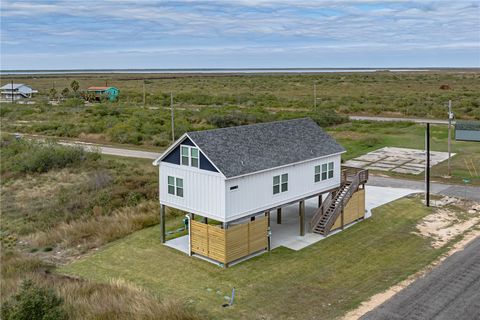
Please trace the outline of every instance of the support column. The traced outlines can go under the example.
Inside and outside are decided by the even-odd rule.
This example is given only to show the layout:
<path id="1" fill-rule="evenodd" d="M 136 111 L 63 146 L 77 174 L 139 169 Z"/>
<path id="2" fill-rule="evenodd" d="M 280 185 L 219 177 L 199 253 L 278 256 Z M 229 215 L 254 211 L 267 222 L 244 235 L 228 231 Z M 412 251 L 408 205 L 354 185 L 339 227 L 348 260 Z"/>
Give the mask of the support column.
<path id="1" fill-rule="evenodd" d="M 281 208 L 277 208 L 277 224 L 281 224 L 282 222 L 282 210 Z"/>
<path id="2" fill-rule="evenodd" d="M 305 234 L 305 201 L 303 200 L 299 202 L 299 206 L 300 224 L 300 236 L 304 236 Z"/>
<path id="3" fill-rule="evenodd" d="M 162 204 L 160 208 L 160 237 L 161 243 L 165 243 L 166 239 L 165 226 L 165 210 L 166 206 Z"/>
<path id="4" fill-rule="evenodd" d="M 207 217 L 203 217 L 202 221 L 204 224 L 208 224 L 208 218 Z"/>
<path id="5" fill-rule="evenodd" d="M 271 238 L 270 221 L 270 211 L 264 212 L 267 219 L 267 251 L 270 251 L 271 249 Z"/>
<path id="6" fill-rule="evenodd" d="M 319 195 L 318 198 L 318 207 L 320 208 L 322 204 L 323 201 L 322 196 L 323 195 Z"/>
<path id="7" fill-rule="evenodd" d="M 341 216 L 341 229 L 344 230 L 344 209 L 342 205 Z"/>

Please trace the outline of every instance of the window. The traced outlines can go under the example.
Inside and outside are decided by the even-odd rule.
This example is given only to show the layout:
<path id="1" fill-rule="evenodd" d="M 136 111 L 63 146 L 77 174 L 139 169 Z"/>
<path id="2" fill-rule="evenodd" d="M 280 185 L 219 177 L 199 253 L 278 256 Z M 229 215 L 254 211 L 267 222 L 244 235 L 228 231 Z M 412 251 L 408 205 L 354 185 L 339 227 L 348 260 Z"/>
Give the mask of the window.
<path id="1" fill-rule="evenodd" d="M 315 169 L 314 176 L 314 180 L 315 182 L 319 182 L 321 179 L 321 166 L 319 165 L 317 166 L 315 166 L 314 171 Z"/>
<path id="2" fill-rule="evenodd" d="M 321 165 L 315 166 L 314 179 L 315 182 L 317 182 L 333 178 L 334 174 L 334 162 L 328 162 L 330 163 L 325 163 Z"/>
<path id="3" fill-rule="evenodd" d="M 190 148 L 191 163 L 190 166 L 198 168 L 199 166 L 199 152 L 197 148 Z"/>
<path id="4" fill-rule="evenodd" d="M 277 194 L 281 192 L 285 192 L 288 191 L 288 174 L 281 174 L 283 175 L 274 176 L 273 179 L 273 194 Z"/>
<path id="5" fill-rule="evenodd" d="M 231 186 L 230 189 L 231 191 L 236 190 L 238 189 L 238 185 L 234 185 L 236 186 Z"/>
<path id="6" fill-rule="evenodd" d="M 189 148 L 186 146 L 181 146 L 181 164 L 184 165 L 188 166 L 189 164 Z"/>
<path id="7" fill-rule="evenodd" d="M 175 195 L 175 178 L 170 176 L 168 176 L 168 193 L 174 195 Z"/>
<path id="8" fill-rule="evenodd" d="M 333 162 L 329 162 L 328 165 L 328 177 L 329 179 L 333 178 L 334 172 L 334 164 Z"/>
<path id="9" fill-rule="evenodd" d="M 168 193 L 174 195 L 176 195 L 180 197 L 183 197 L 183 179 L 179 178 L 171 177 L 173 176 L 168 176 Z"/>
<path id="10" fill-rule="evenodd" d="M 181 164 L 186 166 L 190 166 L 198 168 L 199 166 L 199 152 L 198 148 L 187 146 L 182 145 L 181 148 Z"/>
<path id="11" fill-rule="evenodd" d="M 322 164 L 322 179 L 321 179 L 322 181 L 327 179 L 327 173 L 328 165 L 325 163 L 326 164 Z"/>
<path id="12" fill-rule="evenodd" d="M 177 178 L 176 179 L 176 195 L 180 197 L 183 197 L 183 179 Z"/>

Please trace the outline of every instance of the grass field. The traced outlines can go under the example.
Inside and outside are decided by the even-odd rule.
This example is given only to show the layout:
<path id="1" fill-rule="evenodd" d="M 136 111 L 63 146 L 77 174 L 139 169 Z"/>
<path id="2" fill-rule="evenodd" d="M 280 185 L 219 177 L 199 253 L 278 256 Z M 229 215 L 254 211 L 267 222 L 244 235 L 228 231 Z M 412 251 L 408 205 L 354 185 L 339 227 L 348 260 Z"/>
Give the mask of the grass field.
<path id="1" fill-rule="evenodd" d="M 332 319 L 357 306 L 360 302 L 400 281 L 428 264 L 446 249 L 432 249 L 428 240 L 412 233 L 417 222 L 433 210 L 422 206 L 418 198 L 404 198 L 374 210 L 373 217 L 323 241 L 297 252 L 282 247 L 227 269 L 223 269 L 204 261 L 190 257 L 160 244 L 158 227 L 149 228 L 135 233 L 123 239 L 110 244 L 88 257 L 61 268 L 59 272 L 82 277 L 101 282 L 119 279 L 144 287 L 160 297 L 176 297 L 210 317 L 218 319 L 228 318 L 237 319 L 306 319 L 320 316 L 324 319 Z M 221 308 L 232 287 L 236 288 L 235 306 L 229 308 Z"/>
<path id="2" fill-rule="evenodd" d="M 1 110 L 2 126 L 4 131 L 42 134 L 52 136 L 79 138 L 102 142 L 111 142 L 164 147 L 168 145 L 171 136 L 170 119 L 170 92 L 174 92 L 175 116 L 175 133 L 177 137 L 187 131 L 310 116 L 324 127 L 346 121 L 340 115 L 353 114 L 446 118 L 446 104 L 451 98 L 457 118 L 480 119 L 480 74 L 476 71 L 462 72 L 393 73 L 385 72 L 351 74 L 254 75 L 154 75 L 117 74 L 33 76 L 4 77 L 4 81 L 25 82 L 40 90 L 34 105 L 11 105 L 3 102 Z M 73 80 L 77 80 L 83 89 L 91 85 L 115 85 L 121 89 L 121 99 L 117 102 L 84 106 L 81 100 L 68 97 L 58 105 L 48 105 L 48 93 L 54 84 L 56 88 L 68 87 Z M 317 106 L 314 110 L 313 83 L 317 84 Z M 146 85 L 146 102 L 144 107 L 142 95 L 144 76 Z M 447 90 L 439 89 L 444 84 L 451 88 Z"/>

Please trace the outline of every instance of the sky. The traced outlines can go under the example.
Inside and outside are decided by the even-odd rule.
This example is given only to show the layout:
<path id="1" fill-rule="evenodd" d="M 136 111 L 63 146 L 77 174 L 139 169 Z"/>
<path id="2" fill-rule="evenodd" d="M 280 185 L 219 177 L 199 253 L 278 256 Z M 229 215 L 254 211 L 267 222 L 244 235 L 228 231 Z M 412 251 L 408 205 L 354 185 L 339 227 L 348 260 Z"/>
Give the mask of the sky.
<path id="1" fill-rule="evenodd" d="M 480 1 L 449 0 L 425 1 L 384 1 L 362 0 L 353 1 L 255 0 L 171 0 L 159 1 L 147 0 L 1 0 L 0 70 L 77 69 L 190 68 L 331 68 L 368 67 L 372 68 L 405 67 L 480 67 Z"/>

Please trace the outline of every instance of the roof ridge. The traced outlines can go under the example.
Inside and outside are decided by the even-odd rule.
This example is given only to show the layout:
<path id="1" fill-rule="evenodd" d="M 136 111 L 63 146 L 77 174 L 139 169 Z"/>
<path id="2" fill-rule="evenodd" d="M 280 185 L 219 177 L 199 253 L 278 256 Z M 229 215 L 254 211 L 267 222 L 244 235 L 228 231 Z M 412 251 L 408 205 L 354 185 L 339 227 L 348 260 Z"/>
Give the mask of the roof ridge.
<path id="1" fill-rule="evenodd" d="M 258 126 L 277 123 L 282 123 L 294 121 L 305 120 L 310 120 L 314 122 L 310 117 L 301 117 L 303 118 L 298 118 L 282 120 L 277 120 L 273 121 L 256 123 L 243 125 L 233 126 L 228 127 L 216 128 L 204 130 L 190 131 L 186 132 L 186 134 L 192 133 L 205 132 L 219 131 L 226 130 L 234 128 L 241 128 Z"/>

